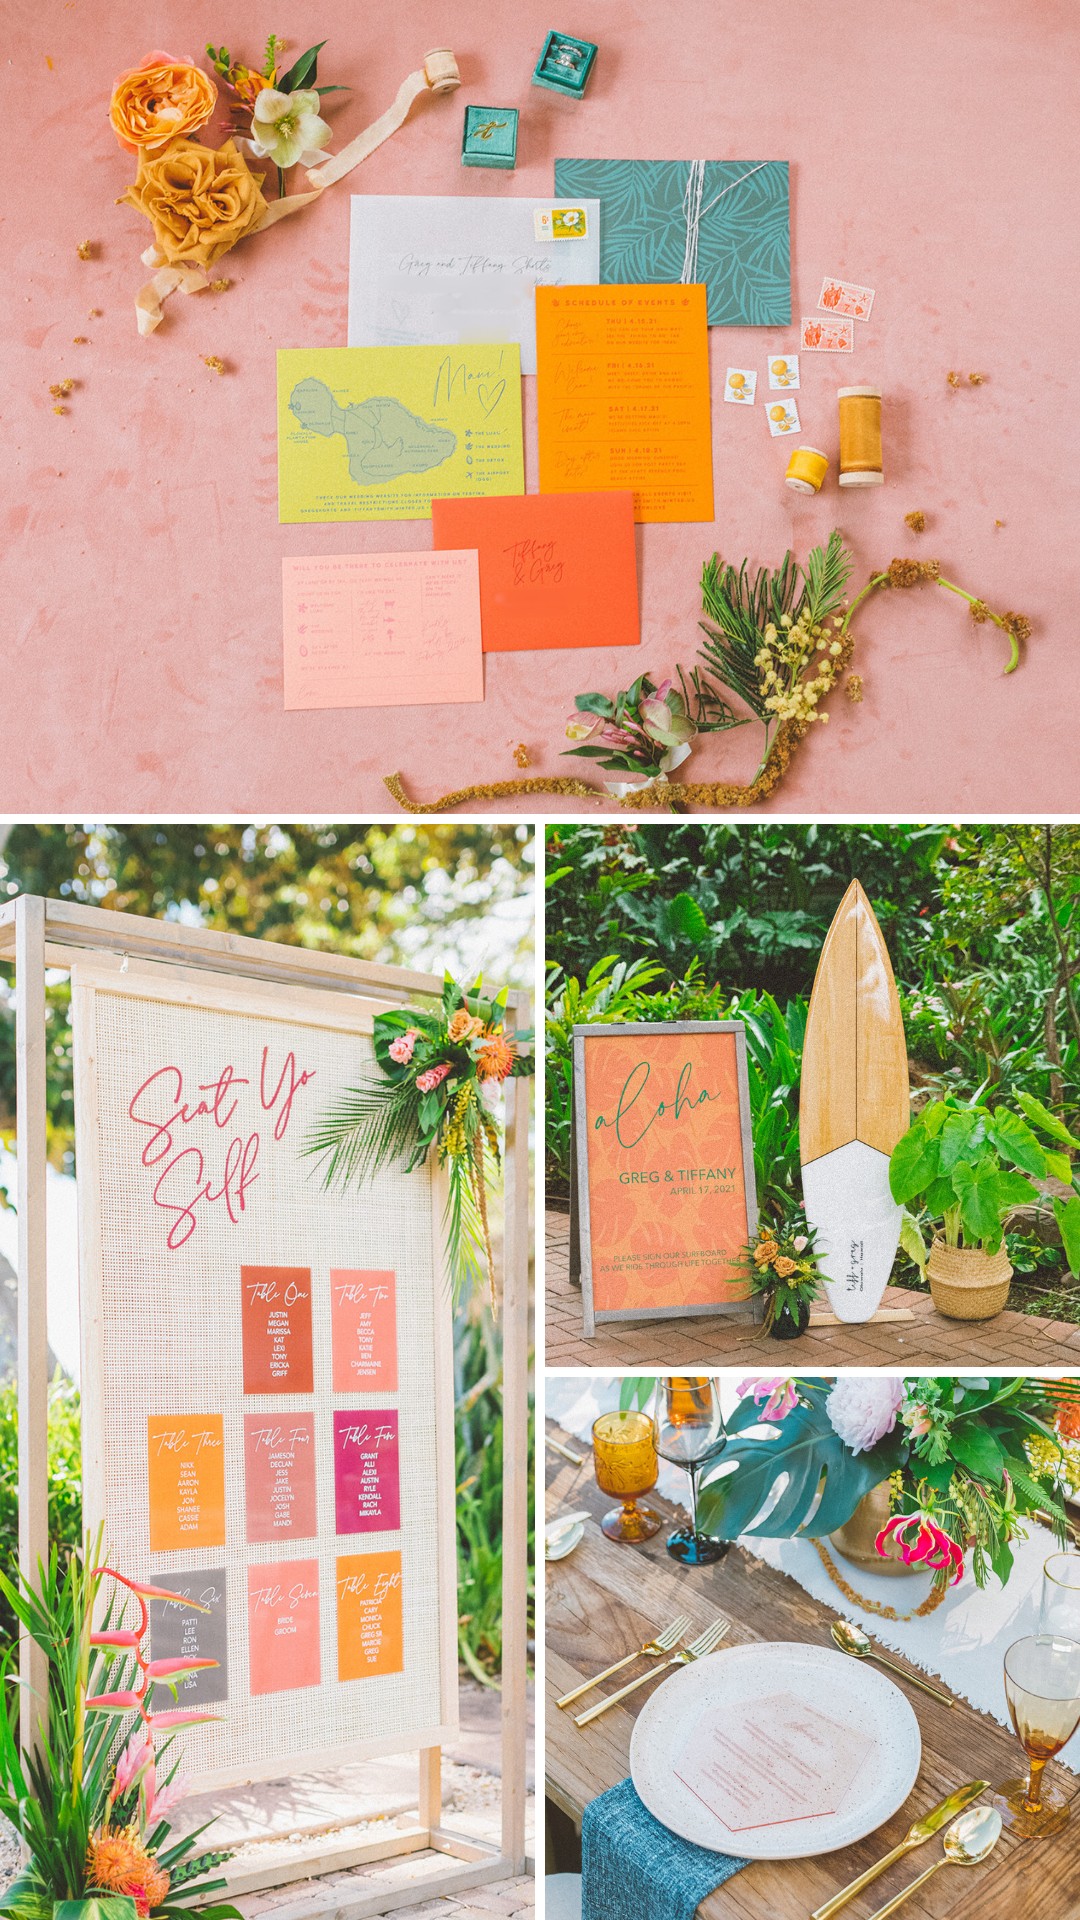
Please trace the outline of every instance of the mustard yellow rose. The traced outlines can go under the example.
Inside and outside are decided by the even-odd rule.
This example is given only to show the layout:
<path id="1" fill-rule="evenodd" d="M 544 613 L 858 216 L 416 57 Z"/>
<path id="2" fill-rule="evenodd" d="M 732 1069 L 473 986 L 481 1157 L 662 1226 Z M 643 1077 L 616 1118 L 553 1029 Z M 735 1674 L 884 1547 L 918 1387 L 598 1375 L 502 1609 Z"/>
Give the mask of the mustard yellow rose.
<path id="1" fill-rule="evenodd" d="M 110 122 L 122 145 L 130 152 L 159 152 L 175 139 L 191 135 L 209 120 L 217 103 L 217 86 L 204 72 L 189 61 L 175 60 L 171 55 L 158 51 L 148 54 L 139 66 L 125 72 L 115 81 L 110 104 Z"/>
<path id="2" fill-rule="evenodd" d="M 461 1008 L 451 1018 L 447 1030 L 449 1039 L 452 1043 L 459 1044 L 481 1035 L 484 1031 L 483 1022 L 480 1018 L 469 1013 L 467 1009 Z"/>
<path id="3" fill-rule="evenodd" d="M 177 140 L 159 156 L 140 151 L 137 179 L 122 198 L 143 212 L 152 223 L 155 245 L 166 264 L 208 267 L 257 225 L 267 209 L 261 190 L 261 177 L 252 173 L 232 138 L 216 150 L 188 140 Z"/>

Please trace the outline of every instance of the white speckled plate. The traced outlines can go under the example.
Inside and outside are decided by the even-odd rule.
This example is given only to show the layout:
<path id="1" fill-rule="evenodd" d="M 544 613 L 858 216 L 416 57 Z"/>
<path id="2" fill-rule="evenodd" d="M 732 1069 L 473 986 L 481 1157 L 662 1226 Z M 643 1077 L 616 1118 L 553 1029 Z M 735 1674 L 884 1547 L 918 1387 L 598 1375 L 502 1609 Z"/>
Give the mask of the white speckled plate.
<path id="1" fill-rule="evenodd" d="M 917 1778 L 921 1759 L 920 1727 L 909 1701 L 895 1684 L 874 1669 L 832 1649 L 794 1643 L 760 1643 L 729 1648 L 678 1670 L 652 1694 L 635 1721 L 629 1763 L 634 1786 L 647 1809 L 668 1828 L 697 1845 L 751 1860 L 811 1857 L 843 1848 L 875 1830 L 905 1802 Z M 836 1720 L 873 1736 L 876 1745 L 835 1813 L 733 1833 L 677 1776 L 675 1768 L 696 1722 L 708 1711 L 775 1695 L 781 1691 L 795 1695 Z M 767 1742 L 767 1725 L 763 1718 L 762 1739 Z"/>

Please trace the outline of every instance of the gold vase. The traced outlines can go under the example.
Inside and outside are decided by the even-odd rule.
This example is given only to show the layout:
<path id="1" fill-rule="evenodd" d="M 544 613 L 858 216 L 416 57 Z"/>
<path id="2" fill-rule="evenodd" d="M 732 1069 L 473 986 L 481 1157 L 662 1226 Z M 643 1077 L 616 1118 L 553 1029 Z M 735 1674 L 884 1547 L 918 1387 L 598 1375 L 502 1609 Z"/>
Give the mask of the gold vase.
<path id="1" fill-rule="evenodd" d="M 828 1537 L 834 1549 L 863 1573 L 890 1576 L 918 1574 L 927 1570 L 917 1563 L 905 1565 L 900 1548 L 890 1539 L 884 1554 L 879 1554 L 875 1544 L 876 1538 L 890 1517 L 890 1489 L 888 1480 L 879 1483 L 863 1496 L 850 1519 Z"/>

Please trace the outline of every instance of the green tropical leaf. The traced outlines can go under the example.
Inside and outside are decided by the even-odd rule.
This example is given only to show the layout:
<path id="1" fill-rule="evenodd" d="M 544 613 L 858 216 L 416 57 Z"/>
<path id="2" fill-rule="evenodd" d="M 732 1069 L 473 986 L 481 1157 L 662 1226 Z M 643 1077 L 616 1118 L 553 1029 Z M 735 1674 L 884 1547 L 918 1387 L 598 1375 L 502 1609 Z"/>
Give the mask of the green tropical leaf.
<path id="1" fill-rule="evenodd" d="M 808 1405 L 801 1403 L 775 1428 L 761 1436 L 747 1435 L 730 1439 L 715 1475 L 703 1484 L 699 1500 L 699 1526 L 710 1536 L 730 1540 L 744 1534 L 786 1538 L 804 1529 L 812 1538 L 828 1534 L 849 1520 L 862 1496 L 889 1474 L 899 1459 L 899 1444 L 892 1436 L 868 1453 L 852 1454 L 832 1428 L 825 1411 L 827 1392 L 818 1392 Z M 738 1411 L 744 1423 L 761 1423 L 761 1412 L 745 1400 Z M 767 1517 L 758 1519 L 763 1507 L 784 1475 L 788 1480 Z"/>
<path id="2" fill-rule="evenodd" d="M 890 1157 L 889 1180 L 893 1199 L 901 1205 L 908 1204 L 926 1189 L 939 1173 L 939 1146 L 937 1140 L 930 1137 L 922 1123 L 916 1123 L 899 1140 Z"/>
<path id="3" fill-rule="evenodd" d="M 287 94 L 314 86 L 317 75 L 317 65 L 318 55 L 326 43 L 325 39 L 305 51 L 288 71 L 276 81 L 277 90 Z"/>
<path id="4" fill-rule="evenodd" d="M 671 900 L 669 910 L 671 927 L 676 936 L 688 939 L 699 945 L 706 944 L 709 939 L 709 927 L 706 917 L 697 901 L 689 893 L 681 892 Z"/>
<path id="5" fill-rule="evenodd" d="M 1075 1196 L 1067 1200 L 1054 1200 L 1054 1215 L 1062 1235 L 1063 1247 L 1070 1272 L 1080 1278 L 1080 1196 Z"/>
<path id="6" fill-rule="evenodd" d="M 979 1478 L 1000 1486 L 1003 1477 L 1004 1463 L 1003 1449 L 991 1430 L 979 1421 L 967 1422 L 960 1420 L 953 1425 L 950 1440 L 952 1452 L 958 1462 Z"/>
<path id="7" fill-rule="evenodd" d="M 1047 1154 L 1031 1128 L 1021 1119 L 1006 1108 L 1000 1107 L 986 1114 L 985 1125 L 986 1134 L 1003 1158 L 1026 1171 L 1041 1177 L 1047 1172 Z"/>
<path id="8" fill-rule="evenodd" d="M 1017 1103 L 1030 1121 L 1043 1132 L 1064 1145 L 1080 1149 L 1080 1141 L 1055 1114 L 1032 1094 L 1020 1090 L 1016 1095 Z"/>

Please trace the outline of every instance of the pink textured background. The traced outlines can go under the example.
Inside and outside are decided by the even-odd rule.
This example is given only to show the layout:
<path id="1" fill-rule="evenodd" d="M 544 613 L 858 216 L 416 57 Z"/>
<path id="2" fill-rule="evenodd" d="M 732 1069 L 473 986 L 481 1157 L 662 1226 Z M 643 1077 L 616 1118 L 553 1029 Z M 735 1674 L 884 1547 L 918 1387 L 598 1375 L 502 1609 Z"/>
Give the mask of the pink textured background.
<path id="1" fill-rule="evenodd" d="M 1071 0 L 663 0 L 431 0 L 361 9 L 343 0 L 292 0 L 284 9 L 106 0 L 14 0 L 5 21 L 4 362 L 0 651 L 0 806 L 9 811 L 366 811 L 387 806 L 379 776 L 398 768 L 422 797 L 474 780 L 513 777 L 512 746 L 524 739 L 537 771 L 573 771 L 558 752 L 572 695 L 694 658 L 700 563 L 710 551 L 774 563 L 841 524 L 856 551 L 858 578 L 899 551 L 941 557 L 948 575 L 1037 623 L 1023 670 L 1002 679 L 1003 638 L 938 590 L 878 597 L 859 627 L 865 704 L 837 701 L 779 795 L 791 810 L 1054 810 L 1075 807 L 1078 573 L 1078 202 L 1070 145 L 1080 58 L 1080 14 Z M 803 357 L 802 439 L 836 449 L 836 386 L 877 381 L 886 392 L 886 487 L 853 497 L 835 487 L 803 503 L 781 485 L 788 447 L 768 438 L 760 399 L 752 413 L 720 401 L 726 365 L 763 365 L 766 346 L 793 348 L 797 334 L 712 329 L 716 525 L 639 529 L 644 638 L 641 649 L 490 655 L 482 708 L 282 713 L 280 558 L 292 554 L 422 547 L 428 523 L 279 527 L 276 508 L 274 348 L 345 344 L 349 192 L 549 193 L 557 154 L 648 158 L 788 158 L 792 165 L 793 317 L 812 311 L 826 271 L 874 285 L 878 301 L 853 355 Z M 323 78 L 353 85 L 332 112 L 340 144 L 382 111 L 430 46 L 453 45 L 464 77 L 456 96 L 421 102 L 407 126 L 314 209 L 238 249 L 221 267 L 234 282 L 227 294 L 172 299 L 161 331 L 140 341 L 131 311 L 149 228 L 115 201 L 133 172 L 104 118 L 112 76 L 156 45 L 198 54 L 208 38 L 255 57 L 272 26 L 296 49 L 327 36 Z M 549 25 L 598 41 L 601 52 L 583 104 L 530 88 L 529 75 Z M 468 101 L 522 109 L 516 174 L 461 168 L 462 109 Z M 696 778 L 747 777 L 757 757 L 750 727 L 695 755 Z M 526 381 L 527 485 L 536 487 L 535 391 Z M 64 418 L 53 415 L 47 385 L 71 373 L 79 382 Z M 946 391 L 949 367 L 986 372 L 981 390 Z M 930 532 L 913 542 L 901 522 L 915 506 L 928 512 Z M 203 367 L 206 353 L 229 362 L 225 379 Z M 89 264 L 75 256 L 84 237 L 98 248 Z"/>

